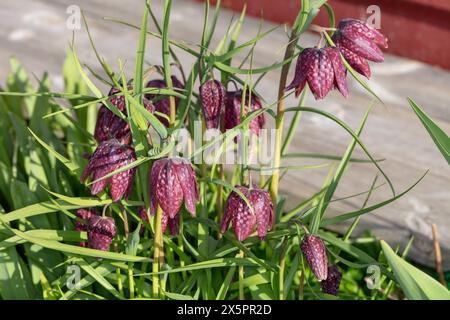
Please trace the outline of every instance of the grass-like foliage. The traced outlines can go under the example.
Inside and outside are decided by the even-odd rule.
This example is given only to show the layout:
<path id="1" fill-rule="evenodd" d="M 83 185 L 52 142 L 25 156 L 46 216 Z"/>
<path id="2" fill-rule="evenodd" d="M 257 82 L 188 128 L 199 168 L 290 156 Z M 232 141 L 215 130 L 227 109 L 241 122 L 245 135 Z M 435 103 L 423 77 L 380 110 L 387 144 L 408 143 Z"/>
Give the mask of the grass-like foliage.
<path id="1" fill-rule="evenodd" d="M 11 70 L 0 93 L 0 286 L 0 298 L 5 299 L 395 299 L 449 298 L 448 290 L 405 260 L 410 244 L 398 255 L 384 242 L 380 242 L 369 233 L 357 238 L 351 235 L 361 217 L 385 206 L 406 195 L 422 179 L 418 177 L 407 190 L 396 190 L 383 168 L 383 159 L 376 159 L 360 137 L 371 110 L 380 100 L 345 57 L 340 56 L 349 76 L 356 78 L 372 101 L 356 130 L 326 110 L 303 104 L 311 87 L 302 89 L 297 105 L 285 106 L 288 72 L 292 63 L 303 54 L 298 41 L 320 11 L 328 12 L 331 25 L 318 30 L 329 47 L 334 48 L 336 28 L 332 8 L 324 1 L 303 0 L 296 20 L 289 32 L 284 60 L 259 68 L 252 68 L 253 49 L 258 42 L 275 29 L 262 30 L 251 40 L 242 43 L 238 38 L 245 19 L 245 10 L 229 27 L 215 48 L 210 46 L 220 11 L 220 4 L 213 10 L 206 1 L 204 26 L 198 46 L 172 40 L 169 36 L 172 1 L 166 0 L 163 12 L 152 12 L 150 0 L 144 5 L 140 26 L 111 18 L 106 19 L 137 31 L 139 38 L 132 75 L 124 74 L 122 65 L 111 67 L 96 49 L 86 24 L 92 46 L 104 73 L 96 74 L 79 60 L 75 43 L 71 43 L 63 66 L 65 89 L 62 93 L 52 92 L 47 74 L 32 80 L 16 59 L 11 59 Z M 159 174 L 160 184 L 149 181 L 155 163 L 173 155 L 178 129 L 187 129 L 194 137 L 195 121 L 205 121 L 199 88 L 214 76 L 228 91 L 233 85 L 242 90 L 238 125 L 225 131 L 221 120 L 219 136 L 194 147 L 188 161 L 214 146 L 224 154 L 226 147 L 224 141 L 233 142 L 240 129 L 252 129 L 262 116 L 275 119 L 277 131 L 272 175 L 264 175 L 261 169 L 244 163 L 225 167 L 215 158 L 212 164 L 192 162 L 191 176 L 197 180 L 198 195 L 190 181 L 178 171 L 177 182 L 191 187 L 182 190 L 186 204 L 171 217 L 167 212 L 177 200 L 177 189 Z M 312 113 L 332 121 L 352 139 L 344 154 L 294 154 L 288 152 L 304 113 Z M 99 147 L 98 136 L 94 134 L 101 108 L 130 130 L 124 145 L 134 152 L 124 166 L 114 166 L 103 174 L 80 180 L 86 167 L 95 161 L 92 155 Z M 290 210 L 286 210 L 277 188 L 288 170 L 312 170 L 320 166 L 283 166 L 283 159 L 299 157 L 330 161 L 329 173 L 321 188 Z M 379 174 L 366 184 L 371 188 L 349 197 L 365 196 L 359 210 L 328 216 L 328 207 L 334 202 L 345 200 L 334 196 L 344 174 L 350 174 L 353 161 L 375 167 Z M 278 100 L 274 105 L 267 105 L 257 83 L 270 71 L 280 73 Z M 254 216 L 271 219 L 262 241 L 253 228 L 244 235 L 221 226 L 221 219 L 228 217 L 243 231 Z M 448 160 L 448 137 L 410 100 L 411 104 Z M 148 37 L 157 37 L 162 43 L 162 66 L 146 66 L 146 43 Z M 77 215 L 79 209 L 93 209 L 114 225 L 115 231 L 111 234 Z M 335 281 L 322 275 L 327 264 L 335 266 L 343 278 L 337 282 L 338 293 L 331 294 L 317 278 Z M 115 177 L 134 177 L 128 194 L 117 200 L 111 196 L 113 188 L 123 187 L 124 181 L 114 182 Z M 369 203 L 370 198 L 381 186 L 389 187 L 393 195 L 379 203 Z M 343 236 L 326 230 L 330 225 L 350 221 L 350 227 Z M 192 66 L 182 66 L 177 54 L 183 51 L 197 60 Z M 314 251 L 301 244 L 311 237 L 325 245 Z M 99 89 L 97 83 L 105 83 L 117 89 L 110 97 Z M 177 226 L 177 232 L 162 232 L 163 219 L 169 219 L 169 228 Z M 176 67 L 182 70 L 181 88 L 173 77 Z M 294 114 L 286 132 L 282 131 L 287 112 Z M 107 180 L 110 186 L 92 194 L 91 190 Z M 250 101 L 262 101 L 255 110 L 245 111 Z M 365 158 L 353 157 L 354 148 L 362 149 Z M 148 81 L 159 75 L 161 85 L 148 85 Z M 149 101 L 153 106 L 164 105 L 166 112 L 148 107 Z M 250 152 L 246 139 L 242 137 L 247 158 Z M 187 202 L 194 198 L 195 216 Z M 94 245 L 105 241 L 110 250 Z M 313 256 L 323 248 L 324 256 Z M 169 191 L 160 194 L 157 188 Z M 212 100 L 223 98 L 213 95 Z"/>

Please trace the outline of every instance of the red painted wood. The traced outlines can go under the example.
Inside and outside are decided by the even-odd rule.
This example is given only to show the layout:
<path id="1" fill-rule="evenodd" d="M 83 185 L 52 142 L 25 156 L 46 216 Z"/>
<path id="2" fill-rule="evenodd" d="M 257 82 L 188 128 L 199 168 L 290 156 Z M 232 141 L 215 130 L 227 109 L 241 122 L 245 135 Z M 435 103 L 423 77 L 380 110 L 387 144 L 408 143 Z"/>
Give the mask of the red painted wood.
<path id="1" fill-rule="evenodd" d="M 376 4 L 381 8 L 381 30 L 389 39 L 389 47 L 388 52 L 394 54 L 422 61 L 433 65 L 437 65 L 450 70 L 450 0 L 331 0 L 328 1 L 335 11 L 336 20 L 347 17 L 363 19 L 367 17 L 366 10 L 369 5 Z M 222 0 L 222 5 L 237 11 L 242 10 L 244 3 L 247 3 L 247 10 L 248 14 L 279 23 L 292 23 L 295 18 L 300 7 L 300 0 Z M 325 12 L 321 12 L 313 23 L 326 26 L 329 22 Z"/>

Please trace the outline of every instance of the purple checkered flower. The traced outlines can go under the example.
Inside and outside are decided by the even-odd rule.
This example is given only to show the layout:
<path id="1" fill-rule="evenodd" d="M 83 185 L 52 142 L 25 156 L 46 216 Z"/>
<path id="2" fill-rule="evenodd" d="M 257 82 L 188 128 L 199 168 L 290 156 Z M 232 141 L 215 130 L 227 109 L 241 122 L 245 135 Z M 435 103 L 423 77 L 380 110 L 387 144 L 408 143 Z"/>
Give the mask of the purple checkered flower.
<path id="1" fill-rule="evenodd" d="M 325 245 L 323 241 L 319 237 L 312 235 L 305 235 L 302 241 L 301 245 L 301 249 L 312 271 L 316 278 L 320 281 L 327 279 L 327 257 Z"/>
<path id="2" fill-rule="evenodd" d="M 158 96 L 157 94 L 149 93 L 144 96 L 149 100 L 156 98 L 161 98 L 154 102 L 155 110 L 160 113 L 170 116 L 170 101 L 168 96 L 162 96 L 164 95 Z M 164 79 L 157 79 L 153 80 L 150 80 L 145 87 L 150 88 L 157 88 L 162 89 L 167 87 L 166 83 Z M 184 87 L 182 83 L 175 76 L 171 76 L 173 87 L 174 88 L 182 89 Z M 156 115 L 159 120 L 167 127 L 169 126 L 168 120 L 164 117 Z M 177 108 L 180 98 L 175 97 L 175 104 Z"/>
<path id="3" fill-rule="evenodd" d="M 77 209 L 76 216 L 81 219 L 82 219 L 82 221 L 76 220 L 74 223 L 75 227 L 75 231 L 84 232 L 82 231 L 87 231 L 87 226 L 86 224 L 91 217 L 97 214 L 97 213 L 94 209 L 90 208 L 88 209 L 82 208 L 78 210 Z M 79 246 L 84 247 L 88 246 L 86 242 L 81 242 L 80 241 Z"/>
<path id="4" fill-rule="evenodd" d="M 241 89 L 237 91 L 227 92 L 225 103 L 224 127 L 226 131 L 235 127 L 241 123 L 241 113 L 242 97 L 243 93 Z M 256 95 L 252 94 L 250 100 L 250 95 L 247 90 L 245 97 L 245 105 L 243 113 L 244 118 L 250 112 L 258 110 L 262 108 L 262 104 L 260 100 Z M 259 136 L 260 130 L 264 127 L 265 123 L 265 117 L 263 113 L 250 121 L 249 127 L 252 132 L 258 136 Z"/>
<path id="5" fill-rule="evenodd" d="M 158 204 L 163 211 L 162 226 L 163 233 L 168 225 L 172 234 L 177 234 L 178 230 L 179 218 L 178 214 L 184 201 L 186 209 L 194 216 L 196 212 L 196 203 L 199 197 L 197 182 L 195 172 L 190 163 L 183 159 L 179 158 L 164 158 L 154 162 L 150 175 L 149 184 L 150 182 L 150 211 L 152 215 L 155 214 Z"/>
<path id="6" fill-rule="evenodd" d="M 316 99 L 323 99 L 335 86 L 339 90 L 344 97 L 348 97 L 348 90 L 346 80 L 346 71 L 339 54 L 339 50 L 329 47 L 319 49 L 317 48 L 307 48 L 302 51 L 297 61 L 294 78 L 290 85 L 285 90 L 295 89 L 295 95 L 298 96 L 303 90 L 307 82 L 310 89 Z"/>
<path id="7" fill-rule="evenodd" d="M 332 39 L 341 52 L 344 57 L 353 69 L 368 78 L 370 78 L 370 68 L 366 60 L 377 62 L 384 62 L 384 57 L 383 53 L 379 47 L 388 48 L 388 39 L 380 32 L 363 21 L 354 19 L 344 19 L 339 22 L 338 29 L 334 34 Z"/>
<path id="8" fill-rule="evenodd" d="M 89 161 L 87 166 L 84 170 L 81 177 L 81 182 L 85 182 L 89 176 L 92 176 L 92 180 L 95 181 L 91 186 L 91 194 L 94 195 L 102 191 L 109 183 L 111 198 L 115 202 L 124 197 L 127 198 L 130 194 L 136 169 L 133 168 L 117 173 L 110 177 L 100 180 L 103 177 L 121 168 L 130 164 L 136 160 L 136 155 L 133 147 L 121 143 L 115 139 L 114 139 L 101 142 L 94 153 L 89 157 Z"/>
<path id="9" fill-rule="evenodd" d="M 243 241 L 249 237 L 255 230 L 262 241 L 264 239 L 268 231 L 272 229 L 274 220 L 273 204 L 270 196 L 268 192 L 260 189 L 254 188 L 250 189 L 243 186 L 237 186 L 236 188 L 247 198 L 251 207 L 249 207 L 246 201 L 236 192 L 231 192 L 225 204 L 223 218 L 221 222 L 221 232 L 224 233 L 228 228 L 231 221 L 234 230 L 239 241 Z"/>
<path id="10" fill-rule="evenodd" d="M 321 282 L 321 288 L 323 292 L 329 294 L 337 296 L 339 291 L 339 288 L 342 276 L 341 272 L 339 271 L 335 265 L 332 265 L 328 266 L 328 275 L 326 279 L 322 281 Z"/>
<path id="11" fill-rule="evenodd" d="M 226 94 L 226 90 L 220 81 L 216 80 L 209 80 L 203 84 L 200 88 L 200 93 L 201 103 L 204 119 L 205 117 L 206 127 L 208 129 L 215 128 L 215 129 L 219 128 L 220 122 L 220 116 L 223 111 L 225 107 Z"/>
<path id="12" fill-rule="evenodd" d="M 116 233 L 116 229 L 114 219 L 110 217 L 104 217 L 97 215 L 95 215 L 90 218 L 89 223 L 87 227 L 88 237 L 88 247 L 94 249 L 105 251 L 109 251 L 111 243 Z"/>
<path id="13" fill-rule="evenodd" d="M 176 236 L 178 234 L 179 226 L 179 215 L 177 214 L 173 219 L 171 218 L 167 215 L 163 215 L 162 218 L 162 222 L 161 227 L 163 234 L 166 230 L 169 225 L 169 229 L 172 236 Z M 148 222 L 148 216 L 145 207 L 141 207 L 139 210 L 139 215 L 141 219 L 145 222 Z M 141 235 L 142 235 L 145 229 L 145 228 L 142 224 L 140 231 Z"/>
<path id="14" fill-rule="evenodd" d="M 100 107 L 97 118 L 94 134 L 95 139 L 100 143 L 107 140 L 116 139 L 125 144 L 129 144 L 131 141 L 131 136 L 129 123 L 116 115 L 103 104 Z M 118 88 L 112 87 L 108 95 L 110 96 L 109 101 L 125 115 L 127 115 L 126 109 L 125 98 L 123 95 L 115 95 L 121 91 Z M 154 112 L 154 107 L 148 99 L 144 99 L 144 105 L 149 112 Z"/>

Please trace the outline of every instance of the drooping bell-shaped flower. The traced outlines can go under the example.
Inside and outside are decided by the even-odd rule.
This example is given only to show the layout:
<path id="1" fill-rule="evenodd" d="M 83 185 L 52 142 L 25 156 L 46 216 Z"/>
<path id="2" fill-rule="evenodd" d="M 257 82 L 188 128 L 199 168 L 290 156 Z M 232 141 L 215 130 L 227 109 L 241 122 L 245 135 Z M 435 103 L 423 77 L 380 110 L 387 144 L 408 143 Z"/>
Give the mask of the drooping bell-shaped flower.
<path id="1" fill-rule="evenodd" d="M 90 208 L 88 209 L 82 208 L 78 210 L 77 209 L 76 216 L 81 219 L 83 220 L 81 221 L 77 220 L 74 222 L 75 226 L 75 231 L 84 232 L 82 231 L 87 231 L 87 224 L 89 219 L 93 216 L 97 214 L 97 213 L 94 209 Z M 81 242 L 80 241 L 79 246 L 84 247 L 88 246 L 86 242 Z"/>
<path id="2" fill-rule="evenodd" d="M 337 296 L 339 291 L 339 288 L 342 276 L 341 272 L 339 271 L 335 265 L 332 265 L 328 266 L 328 275 L 326 279 L 322 281 L 321 282 L 321 286 L 322 292 L 333 295 Z"/>
<path id="3" fill-rule="evenodd" d="M 170 116 L 170 100 L 168 96 L 153 94 L 154 93 L 149 93 L 144 96 L 149 100 L 152 100 L 157 97 L 157 101 L 154 101 L 155 111 L 167 115 L 165 116 Z M 149 81 L 146 85 L 147 88 L 157 88 L 162 89 L 167 87 L 166 83 L 164 79 L 155 79 Z M 173 88 L 181 89 L 185 86 L 181 83 L 176 76 L 171 76 Z M 167 127 L 169 126 L 168 120 L 164 117 L 156 115 L 159 120 Z M 175 106 L 177 107 L 180 99 L 177 97 L 175 97 Z"/>
<path id="4" fill-rule="evenodd" d="M 196 203 L 199 197 L 197 182 L 195 172 L 190 163 L 183 159 L 179 158 L 166 158 L 155 161 L 152 167 L 149 180 L 150 186 L 150 206 L 151 214 L 155 214 L 158 205 L 163 210 L 162 229 L 164 232 L 168 224 L 172 234 L 178 231 L 178 223 L 179 219 L 178 214 L 184 201 L 185 206 L 188 212 L 195 217 L 196 209 Z"/>
<path id="5" fill-rule="evenodd" d="M 296 65 L 294 78 L 290 85 L 285 90 L 295 89 L 295 95 L 298 96 L 303 90 L 307 82 L 311 91 L 316 99 L 323 99 L 334 86 L 338 88 L 342 95 L 346 97 L 348 96 L 348 90 L 346 80 L 346 71 L 341 59 L 338 51 L 335 48 L 328 47 L 324 48 L 308 48 L 304 49 L 298 58 Z"/>
<path id="6" fill-rule="evenodd" d="M 107 140 L 116 139 L 125 144 L 129 144 L 131 141 L 131 136 L 129 123 L 115 114 L 103 104 L 100 107 L 97 118 L 94 134 L 95 139 L 100 143 Z M 117 95 L 120 91 L 118 88 L 112 87 L 108 95 L 110 97 L 109 101 L 125 115 L 127 115 L 125 100 L 124 95 Z M 144 98 L 144 106 L 148 111 L 153 112 L 154 108 L 150 101 Z"/>
<path id="7" fill-rule="evenodd" d="M 342 46 L 338 42 L 336 43 L 337 47 L 342 54 L 345 59 L 352 68 L 357 72 L 369 79 L 371 75 L 371 72 L 370 67 L 368 61 Z"/>
<path id="8" fill-rule="evenodd" d="M 334 87 L 338 89 L 343 96 L 347 98 L 349 93 L 348 92 L 348 88 L 346 78 L 347 71 L 343 63 L 339 53 L 338 49 L 334 47 L 327 47 L 323 49 L 331 62 L 333 67 L 334 79 Z"/>
<path id="9" fill-rule="evenodd" d="M 236 192 L 231 192 L 224 206 L 224 215 L 221 224 L 221 232 L 224 233 L 228 228 L 231 221 L 236 235 L 239 241 L 243 241 L 249 237 L 255 230 L 262 241 L 264 239 L 268 231 L 272 229 L 274 220 L 273 204 L 270 196 L 268 192 L 260 189 L 254 188 L 250 189 L 243 186 L 237 186 L 236 188 L 247 198 L 251 207 L 249 207 L 246 201 Z"/>
<path id="10" fill-rule="evenodd" d="M 127 198 L 130 193 L 136 169 L 133 168 L 119 172 L 110 177 L 100 180 L 103 177 L 121 168 L 130 164 L 136 160 L 136 155 L 133 147 L 122 143 L 115 139 L 111 139 L 100 143 L 94 153 L 89 158 L 88 164 L 84 170 L 80 180 L 84 183 L 88 177 L 92 175 L 92 181 L 96 181 L 91 186 L 91 194 L 94 195 L 100 192 L 109 184 L 110 186 L 110 194 L 113 201 L 115 202 L 119 200 L 123 197 Z"/>
<path id="11" fill-rule="evenodd" d="M 320 281 L 327 279 L 328 268 L 327 261 L 327 257 L 325 245 L 323 241 L 318 237 L 314 235 L 305 235 L 300 246 L 303 253 L 315 277 Z"/>
<path id="12" fill-rule="evenodd" d="M 384 61 L 384 57 L 382 52 L 379 47 L 380 46 L 387 48 L 388 46 L 388 39 L 377 30 L 363 21 L 355 19 L 344 19 L 339 22 L 337 33 L 340 37 L 339 41 L 343 46 L 364 58 L 371 61 L 378 62 Z"/>
<path id="13" fill-rule="evenodd" d="M 370 77 L 370 69 L 366 60 L 377 62 L 384 62 L 384 57 L 383 53 L 379 47 L 388 48 L 388 39 L 380 32 L 363 21 L 355 19 L 344 19 L 339 22 L 337 30 L 332 39 L 350 65 L 358 72 L 368 78 Z"/>
<path id="14" fill-rule="evenodd" d="M 203 115 L 205 119 L 206 127 L 208 129 L 215 129 L 219 128 L 220 122 L 220 115 L 224 110 L 225 106 L 226 94 L 226 90 L 220 81 L 216 80 L 209 80 L 203 84 L 200 88 L 200 96 Z"/>
<path id="15" fill-rule="evenodd" d="M 226 131 L 235 127 L 241 123 L 241 110 L 243 94 L 242 89 L 237 91 L 232 91 L 227 93 L 225 104 L 224 127 Z M 245 97 L 245 106 L 243 110 L 243 117 L 247 116 L 248 113 L 261 109 L 262 105 L 261 101 L 255 94 L 251 94 L 251 96 L 247 90 Z M 249 126 L 250 130 L 259 137 L 260 130 L 264 127 L 265 123 L 265 117 L 263 113 L 258 116 L 250 121 Z"/>
<path id="16" fill-rule="evenodd" d="M 110 217 L 106 217 L 95 215 L 90 218 L 89 223 L 87 228 L 88 236 L 88 247 L 94 249 L 105 251 L 109 251 L 111 243 L 116 233 L 116 229 L 114 219 Z"/>
<path id="17" fill-rule="evenodd" d="M 170 234 L 175 237 L 178 233 L 179 227 L 179 215 L 177 214 L 173 219 L 171 218 L 167 215 L 163 214 L 162 219 L 161 227 L 163 234 L 166 230 L 168 225 L 169 226 Z M 148 222 L 148 216 L 145 207 L 141 207 L 139 210 L 139 215 L 142 220 L 146 222 Z M 142 225 L 140 231 L 142 235 L 145 229 L 144 225 Z"/>

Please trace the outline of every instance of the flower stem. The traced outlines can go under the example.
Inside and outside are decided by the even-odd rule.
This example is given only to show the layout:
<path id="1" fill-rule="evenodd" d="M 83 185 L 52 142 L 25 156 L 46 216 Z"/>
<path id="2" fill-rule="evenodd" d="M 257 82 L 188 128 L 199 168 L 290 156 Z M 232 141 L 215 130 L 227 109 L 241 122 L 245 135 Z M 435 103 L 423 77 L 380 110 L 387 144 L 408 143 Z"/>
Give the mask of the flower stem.
<path id="1" fill-rule="evenodd" d="M 277 204 L 279 184 L 280 171 L 278 168 L 280 167 L 281 159 L 282 138 L 285 107 L 284 104 L 284 96 L 287 79 L 288 74 L 291 62 L 287 62 L 289 63 L 284 64 L 282 68 L 279 84 L 278 95 L 277 113 L 276 122 L 276 131 L 275 152 L 274 163 L 273 167 L 276 168 L 272 175 L 272 179 L 270 187 L 270 192 L 274 205 Z M 293 30 L 290 37 L 288 46 L 286 48 L 284 60 L 290 59 L 294 54 L 298 36 L 296 30 Z"/>
<path id="2" fill-rule="evenodd" d="M 129 288 L 129 293 L 130 299 L 134 299 L 135 295 L 134 277 L 133 272 L 133 263 L 129 262 L 128 265 L 128 270 Z"/>
<path id="3" fill-rule="evenodd" d="M 242 265 L 240 265 L 238 269 L 238 273 L 239 289 L 239 300 L 245 300 L 244 289 L 244 266 Z M 244 258 L 244 253 L 241 249 L 238 255 L 242 258 Z"/>
<path id="4" fill-rule="evenodd" d="M 154 239 L 154 252 L 152 266 L 152 272 L 154 273 L 152 277 L 153 283 L 153 294 L 154 298 L 159 298 L 160 294 L 160 277 L 157 273 L 159 272 L 161 256 L 162 246 L 162 231 L 161 227 L 162 211 L 161 207 L 158 204 L 155 219 L 155 224 L 154 228 L 155 232 Z"/>

